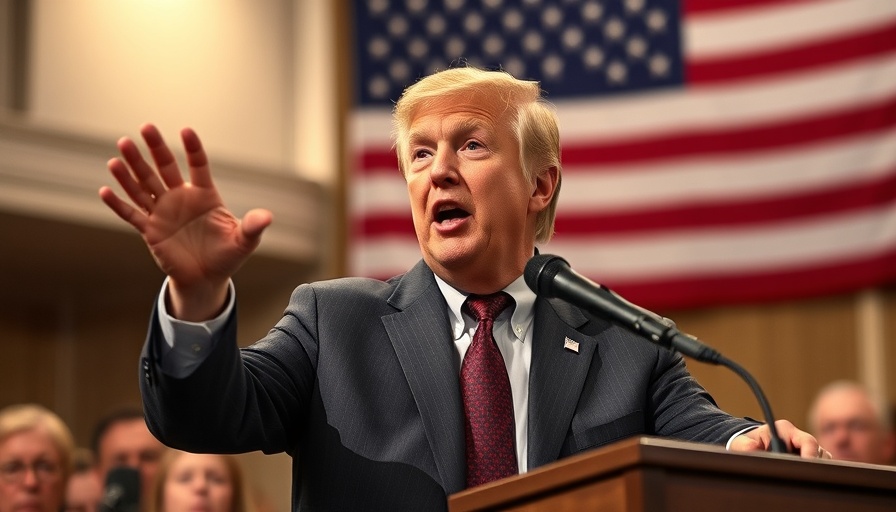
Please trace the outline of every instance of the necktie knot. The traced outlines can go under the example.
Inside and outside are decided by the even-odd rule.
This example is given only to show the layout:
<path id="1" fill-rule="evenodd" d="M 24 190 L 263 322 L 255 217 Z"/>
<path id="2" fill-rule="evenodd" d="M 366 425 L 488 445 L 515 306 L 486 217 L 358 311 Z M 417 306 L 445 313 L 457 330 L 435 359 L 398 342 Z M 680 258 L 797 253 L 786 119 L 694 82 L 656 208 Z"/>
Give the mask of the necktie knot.
<path id="1" fill-rule="evenodd" d="M 477 321 L 490 320 L 494 320 L 505 309 L 514 302 L 513 298 L 504 291 L 486 295 L 469 295 L 465 303 L 470 313 Z"/>

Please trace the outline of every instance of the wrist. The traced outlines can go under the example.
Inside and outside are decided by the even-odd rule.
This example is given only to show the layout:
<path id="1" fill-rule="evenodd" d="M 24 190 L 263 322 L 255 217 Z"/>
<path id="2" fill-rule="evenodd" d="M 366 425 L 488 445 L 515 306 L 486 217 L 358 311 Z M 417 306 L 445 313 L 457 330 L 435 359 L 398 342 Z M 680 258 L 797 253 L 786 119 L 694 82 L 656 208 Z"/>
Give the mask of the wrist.
<path id="1" fill-rule="evenodd" d="M 166 299 L 166 304 L 169 314 L 176 319 L 191 322 L 201 322 L 213 319 L 219 315 L 226 306 L 229 290 L 228 281 L 217 282 L 186 286 L 178 283 L 173 280 L 169 280 L 168 293 Z"/>

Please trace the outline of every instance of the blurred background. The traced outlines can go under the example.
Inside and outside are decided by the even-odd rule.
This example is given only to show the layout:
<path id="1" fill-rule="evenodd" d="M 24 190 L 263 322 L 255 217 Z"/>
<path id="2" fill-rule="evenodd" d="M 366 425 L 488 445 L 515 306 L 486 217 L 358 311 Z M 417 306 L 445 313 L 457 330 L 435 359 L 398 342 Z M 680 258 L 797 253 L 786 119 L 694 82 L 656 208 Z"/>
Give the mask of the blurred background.
<path id="1" fill-rule="evenodd" d="M 71 426 L 79 444 L 87 445 L 94 422 L 113 407 L 139 402 L 137 362 L 151 307 L 163 278 L 139 238 L 102 205 L 95 191 L 112 181 L 105 166 L 120 136 L 138 137 L 140 124 L 153 121 L 175 147 L 182 127 L 192 126 L 204 140 L 224 200 L 238 216 L 255 206 L 272 209 L 275 220 L 255 255 L 236 277 L 241 339 L 248 345 L 278 320 L 293 288 L 301 282 L 350 275 L 385 277 L 403 271 L 419 258 L 402 183 L 391 155 L 389 109 L 401 90 L 422 74 L 464 62 L 506 70 L 521 78 L 538 79 L 559 111 L 565 172 L 555 239 L 541 250 L 565 256 L 577 270 L 667 317 L 750 370 L 767 393 L 776 416 L 803 426 L 812 396 L 824 383 L 845 377 L 872 388 L 885 408 L 895 396 L 896 282 L 896 4 L 888 0 L 587 1 L 417 0 L 261 0 L 0 0 L 0 405 L 34 401 L 52 408 Z M 735 415 L 763 417 L 748 387 L 728 370 L 689 361 L 690 369 L 724 408 Z M 245 455 L 250 475 L 282 511 L 289 510 L 290 462 L 285 455 Z"/>

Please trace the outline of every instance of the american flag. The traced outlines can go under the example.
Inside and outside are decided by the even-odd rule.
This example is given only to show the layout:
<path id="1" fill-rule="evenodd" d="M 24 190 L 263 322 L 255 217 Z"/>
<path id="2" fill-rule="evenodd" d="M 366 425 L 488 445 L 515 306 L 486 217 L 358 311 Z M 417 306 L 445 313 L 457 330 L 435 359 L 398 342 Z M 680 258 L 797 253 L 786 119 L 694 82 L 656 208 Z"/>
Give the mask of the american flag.
<path id="1" fill-rule="evenodd" d="M 398 171 L 389 136 L 391 107 L 405 86 L 433 71 L 462 63 L 503 69 L 520 78 L 538 80 L 559 113 L 562 142 L 563 180 L 554 239 L 540 250 L 565 257 L 575 269 L 638 304 L 657 309 L 788 299 L 845 292 L 896 280 L 896 0 L 587 0 L 583 1 L 499 0 L 357 0 L 354 4 L 356 36 L 357 103 L 352 112 L 350 140 L 355 166 L 351 180 L 351 273 L 384 278 L 405 271 L 419 259 L 404 181 Z"/>

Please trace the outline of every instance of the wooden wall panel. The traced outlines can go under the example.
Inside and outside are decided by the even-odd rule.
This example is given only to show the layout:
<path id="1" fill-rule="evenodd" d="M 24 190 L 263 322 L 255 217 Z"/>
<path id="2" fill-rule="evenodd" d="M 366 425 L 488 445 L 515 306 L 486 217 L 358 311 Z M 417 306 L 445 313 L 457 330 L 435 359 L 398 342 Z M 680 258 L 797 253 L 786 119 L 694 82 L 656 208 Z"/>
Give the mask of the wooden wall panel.
<path id="1" fill-rule="evenodd" d="M 884 329 L 885 339 L 884 350 L 885 370 L 887 377 L 887 393 L 889 403 L 894 412 L 893 417 L 896 424 L 896 287 L 889 287 L 883 290 L 883 298 L 885 311 L 884 320 Z"/>
<path id="2" fill-rule="evenodd" d="M 829 381 L 842 378 L 859 379 L 856 332 L 855 295 L 844 295 L 792 302 L 679 312 L 672 315 L 681 329 L 697 336 L 748 370 L 759 382 L 771 403 L 774 414 L 778 419 L 785 418 L 805 428 L 808 408 L 816 391 Z M 726 409 L 735 414 L 762 418 L 761 411 L 747 384 L 726 369 L 692 361 L 689 365 L 692 372 Z"/>

